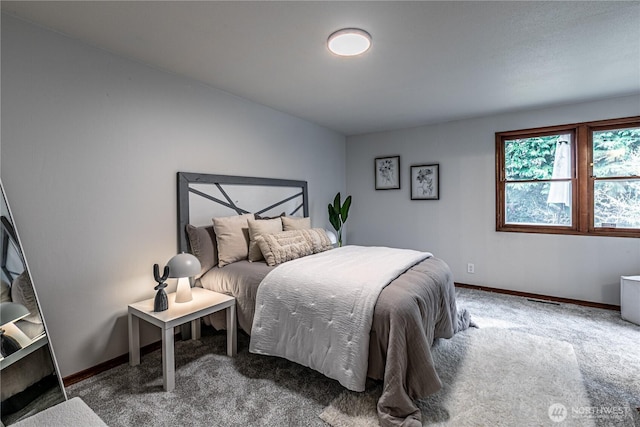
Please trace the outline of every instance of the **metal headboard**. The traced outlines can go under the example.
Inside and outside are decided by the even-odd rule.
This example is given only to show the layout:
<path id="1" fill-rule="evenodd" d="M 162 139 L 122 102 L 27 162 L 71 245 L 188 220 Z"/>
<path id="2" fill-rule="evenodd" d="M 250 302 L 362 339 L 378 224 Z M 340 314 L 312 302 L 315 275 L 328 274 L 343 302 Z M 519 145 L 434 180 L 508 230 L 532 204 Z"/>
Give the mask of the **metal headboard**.
<path id="1" fill-rule="evenodd" d="M 309 216 L 308 204 L 307 181 L 252 177 L 205 174 L 196 173 L 177 172 L 178 238 L 178 252 L 188 252 L 189 248 L 186 233 L 186 225 L 190 223 L 191 205 L 194 200 L 203 199 L 212 202 L 229 210 L 229 214 L 237 214 L 252 213 L 261 214 L 286 205 L 289 209 L 285 214 L 290 215 L 299 215 L 301 208 L 303 216 Z M 255 198 L 244 194 L 245 200 L 241 203 L 234 201 L 236 193 L 241 189 L 251 191 L 252 187 L 256 189 Z M 276 187 L 281 188 L 276 198 L 268 199 L 265 190 L 269 187 Z M 244 204 L 249 200 L 261 204 L 250 207 Z"/>

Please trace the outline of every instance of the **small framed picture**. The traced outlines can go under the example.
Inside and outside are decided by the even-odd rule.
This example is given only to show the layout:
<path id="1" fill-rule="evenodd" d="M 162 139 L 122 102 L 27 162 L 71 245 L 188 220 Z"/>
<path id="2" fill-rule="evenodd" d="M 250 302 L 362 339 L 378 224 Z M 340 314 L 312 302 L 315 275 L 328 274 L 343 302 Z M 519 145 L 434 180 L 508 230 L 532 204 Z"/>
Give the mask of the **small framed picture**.
<path id="1" fill-rule="evenodd" d="M 411 200 L 439 200 L 439 164 L 430 164 L 428 165 L 415 165 L 410 167 L 411 187 Z"/>
<path id="2" fill-rule="evenodd" d="M 375 158 L 375 189 L 377 190 L 400 189 L 400 156 L 388 156 L 386 157 L 381 157 Z"/>

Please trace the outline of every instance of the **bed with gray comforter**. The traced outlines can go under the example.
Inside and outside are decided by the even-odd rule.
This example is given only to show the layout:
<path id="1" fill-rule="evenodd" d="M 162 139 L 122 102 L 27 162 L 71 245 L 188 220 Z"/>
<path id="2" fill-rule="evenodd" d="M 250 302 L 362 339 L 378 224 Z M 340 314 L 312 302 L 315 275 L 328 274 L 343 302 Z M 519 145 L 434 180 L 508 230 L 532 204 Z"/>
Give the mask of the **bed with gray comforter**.
<path id="1" fill-rule="evenodd" d="M 452 274 L 446 263 L 436 257 L 429 257 L 410 267 L 381 290 L 374 307 L 369 334 L 367 369 L 367 377 L 383 381 L 383 391 L 377 405 L 380 422 L 384 426 L 409 425 L 420 426 L 421 413 L 413 401 L 437 392 L 442 386 L 434 366 L 430 350 L 435 338 L 450 338 L 457 332 L 468 327 L 470 322 L 468 311 L 457 309 Z M 215 267 L 200 278 L 198 284 L 204 288 L 233 295 L 237 300 L 237 314 L 240 328 L 251 335 L 255 312 L 256 298 L 261 282 L 273 268 L 262 262 L 239 261 L 221 268 Z M 224 321 L 214 315 L 207 320 L 218 328 L 224 328 Z"/>

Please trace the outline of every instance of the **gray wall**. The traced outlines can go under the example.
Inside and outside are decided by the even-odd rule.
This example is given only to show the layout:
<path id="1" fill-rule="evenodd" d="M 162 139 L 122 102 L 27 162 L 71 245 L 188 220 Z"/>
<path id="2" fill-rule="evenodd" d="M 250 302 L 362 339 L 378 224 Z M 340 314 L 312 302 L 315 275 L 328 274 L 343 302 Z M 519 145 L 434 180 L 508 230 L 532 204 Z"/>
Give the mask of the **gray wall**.
<path id="1" fill-rule="evenodd" d="M 134 62 L 3 15 L 2 20 L 2 116 L 1 177 L 18 226 L 63 376 L 67 376 L 127 352 L 126 306 L 130 303 L 154 296 L 153 263 L 164 263 L 176 252 L 176 171 L 258 176 L 308 180 L 311 210 L 314 225 L 329 227 L 325 204 L 345 188 L 345 138 L 340 134 L 183 78 Z M 159 333 L 150 327 L 144 329 L 144 344 L 160 337 Z"/>
<path id="2" fill-rule="evenodd" d="M 353 244 L 398 246 L 430 251 L 450 264 L 457 282 L 619 305 L 619 276 L 627 274 L 640 274 L 640 239 L 495 232 L 495 132 L 620 117 L 640 115 L 640 95 L 622 98 L 459 121 L 410 129 L 351 137 L 347 138 L 347 190 L 354 198 L 350 218 L 346 226 L 348 241 Z M 440 201 L 410 201 L 409 165 L 424 163 L 440 163 Z M 401 190 L 374 191 L 374 157 L 397 154 L 401 156 Z M 475 263 L 475 274 L 467 274 L 467 263 Z"/>

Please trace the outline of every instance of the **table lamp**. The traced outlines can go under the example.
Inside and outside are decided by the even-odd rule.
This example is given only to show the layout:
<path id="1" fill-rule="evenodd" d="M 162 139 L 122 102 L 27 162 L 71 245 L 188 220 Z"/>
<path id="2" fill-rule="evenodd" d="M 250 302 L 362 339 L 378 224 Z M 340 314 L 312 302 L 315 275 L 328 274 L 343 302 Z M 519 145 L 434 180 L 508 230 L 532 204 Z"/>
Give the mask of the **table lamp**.
<path id="1" fill-rule="evenodd" d="M 0 343 L 1 353 L 4 358 L 17 351 L 21 348 L 20 344 L 12 337 L 4 334 L 4 329 L 1 328 L 7 324 L 12 323 L 29 315 L 31 313 L 24 305 L 10 302 L 0 303 Z"/>
<path id="2" fill-rule="evenodd" d="M 175 301 L 177 303 L 184 303 L 192 300 L 191 287 L 189 278 L 200 273 L 201 265 L 198 259 L 194 255 L 187 253 L 181 253 L 170 259 L 167 265 L 169 268 L 169 278 L 178 278 Z"/>

